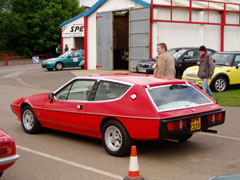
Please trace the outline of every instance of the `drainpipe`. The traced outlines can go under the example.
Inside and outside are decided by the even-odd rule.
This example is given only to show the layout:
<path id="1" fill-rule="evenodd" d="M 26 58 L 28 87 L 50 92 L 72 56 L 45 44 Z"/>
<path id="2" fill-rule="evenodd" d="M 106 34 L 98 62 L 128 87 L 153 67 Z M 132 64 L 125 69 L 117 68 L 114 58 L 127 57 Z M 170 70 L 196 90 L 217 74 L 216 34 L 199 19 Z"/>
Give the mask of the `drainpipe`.
<path id="1" fill-rule="evenodd" d="M 224 51 L 224 28 L 226 21 L 226 5 L 224 2 L 224 9 L 221 15 L 221 38 L 220 36 L 221 42 L 220 47 L 220 51 Z"/>
<path id="2" fill-rule="evenodd" d="M 84 69 L 87 70 L 88 68 L 88 41 L 87 43 L 88 39 L 88 21 L 87 17 L 84 17 Z"/>
<path id="3" fill-rule="evenodd" d="M 149 33 L 150 37 L 150 41 L 149 44 L 150 42 L 149 47 L 149 57 L 151 60 L 152 56 L 152 32 L 153 18 L 153 0 L 151 0 L 150 13 L 150 35 Z"/>
<path id="4" fill-rule="evenodd" d="M 61 52 L 63 55 L 63 42 L 62 29 L 62 25 L 61 27 Z"/>

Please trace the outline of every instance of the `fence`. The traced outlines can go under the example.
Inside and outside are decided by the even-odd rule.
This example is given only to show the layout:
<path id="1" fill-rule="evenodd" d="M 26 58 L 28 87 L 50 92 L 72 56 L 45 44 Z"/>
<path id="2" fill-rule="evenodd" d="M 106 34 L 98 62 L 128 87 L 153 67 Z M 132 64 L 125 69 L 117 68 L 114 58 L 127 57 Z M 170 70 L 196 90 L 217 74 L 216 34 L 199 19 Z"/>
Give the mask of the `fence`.
<path id="1" fill-rule="evenodd" d="M 0 66 L 16 65 L 33 64 L 32 58 L 29 56 L 8 56 L 8 54 L 0 54 Z M 35 56 L 39 57 L 39 60 L 42 61 L 49 58 L 52 58 L 52 54 L 42 54 L 38 55 L 31 56 L 33 57 L 37 57 Z"/>

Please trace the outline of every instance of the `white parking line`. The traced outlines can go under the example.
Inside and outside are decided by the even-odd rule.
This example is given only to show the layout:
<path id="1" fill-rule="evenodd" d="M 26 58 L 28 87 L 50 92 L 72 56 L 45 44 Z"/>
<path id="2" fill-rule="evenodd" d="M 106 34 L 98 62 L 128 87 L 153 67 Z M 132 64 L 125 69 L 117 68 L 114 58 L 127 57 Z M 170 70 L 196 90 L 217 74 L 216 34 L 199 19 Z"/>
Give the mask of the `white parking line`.
<path id="1" fill-rule="evenodd" d="M 240 141 L 240 138 L 236 137 L 225 136 L 216 134 L 208 133 L 200 132 L 199 134 L 203 135 L 216 137 L 221 138 L 233 140 Z"/>
<path id="2" fill-rule="evenodd" d="M 44 153 L 37 151 L 24 147 L 17 145 L 16 146 L 17 148 L 22 150 L 25 151 L 38 155 L 43 157 L 57 161 L 73 166 L 90 171 L 96 173 L 106 176 L 116 179 L 121 180 L 124 178 L 120 176 L 115 174 L 104 171 L 91 167 L 87 166 L 77 163 L 70 161 L 54 156 Z"/>

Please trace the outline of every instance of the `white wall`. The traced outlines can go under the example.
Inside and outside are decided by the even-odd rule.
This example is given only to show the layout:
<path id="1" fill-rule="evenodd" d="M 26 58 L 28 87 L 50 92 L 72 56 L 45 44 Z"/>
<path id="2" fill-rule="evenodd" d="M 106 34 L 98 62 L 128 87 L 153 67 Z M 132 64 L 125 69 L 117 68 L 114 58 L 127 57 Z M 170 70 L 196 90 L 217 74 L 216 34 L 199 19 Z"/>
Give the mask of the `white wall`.
<path id="1" fill-rule="evenodd" d="M 157 43 L 164 42 L 167 44 L 168 48 L 183 47 L 198 47 L 205 44 L 206 47 L 214 49 L 218 51 L 220 50 L 220 43 L 221 27 L 218 25 L 210 25 L 190 24 L 184 23 L 154 22 L 153 25 L 153 57 L 157 55 L 156 49 Z M 207 11 L 192 11 L 192 21 L 197 22 L 202 22 L 221 23 L 221 17 L 220 13 L 216 12 L 212 12 L 208 13 Z M 170 20 L 170 8 L 154 8 L 154 19 Z M 176 9 L 178 10 L 173 10 L 173 14 L 172 19 L 178 21 L 189 21 L 189 11 L 185 9 Z M 230 30 L 228 36 L 224 38 L 230 38 Z M 236 35 L 237 31 L 236 29 L 236 33 L 231 38 Z M 225 43 L 227 45 L 226 40 Z"/>
<path id="2" fill-rule="evenodd" d="M 62 37 L 84 37 L 84 18 L 82 17 L 79 18 L 67 24 L 62 27 L 63 31 L 62 33 Z"/>
<path id="3" fill-rule="evenodd" d="M 96 12 L 95 12 L 89 16 L 88 19 L 88 35 L 87 39 L 88 45 L 88 69 L 96 69 L 97 57 L 97 43 L 96 22 Z"/>
<path id="4" fill-rule="evenodd" d="M 80 30 L 81 27 L 85 28 L 84 27 L 84 21 L 83 17 L 81 17 L 67 24 L 62 27 L 63 31 L 62 33 L 63 41 L 63 48 L 64 50 L 65 44 L 68 44 L 69 50 L 71 50 L 71 48 L 75 48 L 75 44 L 74 37 L 84 37 L 84 30 L 83 28 L 83 32 L 82 29 Z"/>
<path id="5" fill-rule="evenodd" d="M 240 44 L 239 46 L 240 40 L 240 27 L 233 27 L 227 26 L 229 27 L 225 27 L 225 31 L 224 46 L 224 51 L 240 51 Z"/>
<path id="6" fill-rule="evenodd" d="M 66 37 L 64 38 L 63 39 L 63 45 L 62 43 L 63 48 L 63 52 L 64 52 L 65 44 L 68 44 L 69 50 L 72 50 L 70 49 L 75 47 L 74 40 L 74 38 L 70 37 Z"/>

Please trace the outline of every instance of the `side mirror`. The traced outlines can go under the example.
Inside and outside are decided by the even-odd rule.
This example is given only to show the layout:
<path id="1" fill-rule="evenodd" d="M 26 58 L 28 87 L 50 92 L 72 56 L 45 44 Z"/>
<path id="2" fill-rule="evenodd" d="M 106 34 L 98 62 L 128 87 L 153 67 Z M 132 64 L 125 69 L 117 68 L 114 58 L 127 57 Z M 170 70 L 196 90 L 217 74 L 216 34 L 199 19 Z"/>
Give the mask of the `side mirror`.
<path id="1" fill-rule="evenodd" d="M 240 62 L 236 67 L 237 70 L 240 66 Z"/>
<path id="2" fill-rule="evenodd" d="M 55 95 L 53 94 L 55 93 L 49 93 L 48 96 L 49 100 L 50 98 L 50 103 L 52 103 Z"/>

